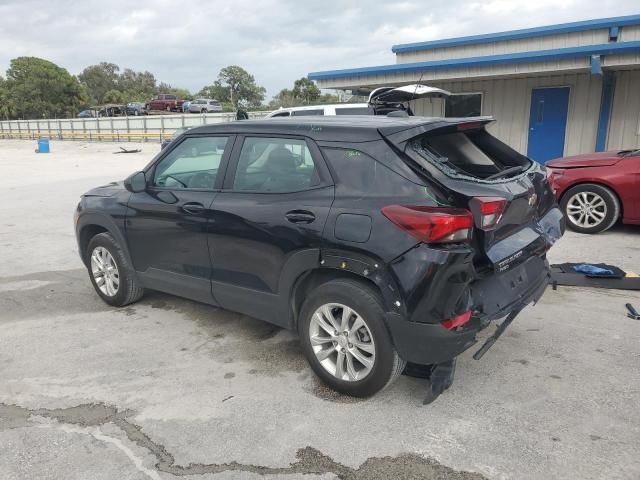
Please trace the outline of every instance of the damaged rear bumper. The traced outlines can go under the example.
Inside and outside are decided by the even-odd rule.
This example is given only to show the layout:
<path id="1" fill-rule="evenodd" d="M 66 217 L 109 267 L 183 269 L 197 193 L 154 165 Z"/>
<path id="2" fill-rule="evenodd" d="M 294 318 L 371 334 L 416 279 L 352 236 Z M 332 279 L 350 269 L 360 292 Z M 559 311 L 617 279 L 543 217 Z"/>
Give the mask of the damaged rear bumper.
<path id="1" fill-rule="evenodd" d="M 471 321 L 463 328 L 451 332 L 438 323 L 424 323 L 408 321 L 397 313 L 387 313 L 386 320 L 395 346 L 400 356 L 406 361 L 425 365 L 445 362 L 454 358 L 478 342 L 475 335 L 492 321 L 509 315 L 512 311 L 530 303 L 537 302 L 544 293 L 550 281 L 550 272 L 548 263 L 544 257 L 534 256 L 517 267 L 501 274 L 492 275 L 486 279 L 473 282 L 471 286 L 471 297 L 476 307 Z"/>

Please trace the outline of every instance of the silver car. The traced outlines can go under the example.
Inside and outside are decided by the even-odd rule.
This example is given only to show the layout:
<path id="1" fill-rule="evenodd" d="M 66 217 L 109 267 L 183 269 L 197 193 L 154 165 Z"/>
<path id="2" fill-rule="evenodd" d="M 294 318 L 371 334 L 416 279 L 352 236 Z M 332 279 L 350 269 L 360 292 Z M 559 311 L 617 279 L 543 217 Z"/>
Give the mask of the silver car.
<path id="1" fill-rule="evenodd" d="M 211 99 L 196 99 L 191 102 L 189 109 L 189 113 L 201 113 L 222 112 L 223 110 L 221 103 L 219 101 Z"/>

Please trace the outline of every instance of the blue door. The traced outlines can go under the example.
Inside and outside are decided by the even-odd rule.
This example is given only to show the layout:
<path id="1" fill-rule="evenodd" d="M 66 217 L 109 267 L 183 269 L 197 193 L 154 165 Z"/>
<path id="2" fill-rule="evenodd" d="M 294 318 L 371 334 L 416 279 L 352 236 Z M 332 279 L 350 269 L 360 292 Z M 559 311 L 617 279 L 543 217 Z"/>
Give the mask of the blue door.
<path id="1" fill-rule="evenodd" d="M 569 87 L 560 87 L 558 88 L 540 88 L 532 90 L 527 155 L 534 160 L 543 164 L 549 160 L 563 156 L 564 152 L 565 134 L 568 111 L 569 93 Z"/>

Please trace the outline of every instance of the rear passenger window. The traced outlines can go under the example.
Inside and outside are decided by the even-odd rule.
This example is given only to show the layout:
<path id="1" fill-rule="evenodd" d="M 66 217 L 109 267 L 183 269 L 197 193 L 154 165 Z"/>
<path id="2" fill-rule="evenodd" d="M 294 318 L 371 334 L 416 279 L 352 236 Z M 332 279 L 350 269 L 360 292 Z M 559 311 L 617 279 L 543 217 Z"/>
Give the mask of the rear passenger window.
<path id="1" fill-rule="evenodd" d="M 382 197 L 389 196 L 413 196 L 420 198 L 425 196 L 425 187 L 414 184 L 372 157 L 363 152 L 353 149 L 331 148 L 323 148 L 323 153 L 335 172 L 336 187 L 342 198 L 350 197 L 354 204 L 360 202 L 368 202 L 370 196 Z"/>
<path id="2" fill-rule="evenodd" d="M 294 139 L 258 137 L 247 137 L 244 141 L 235 176 L 233 188 L 237 191 L 249 191 L 273 193 L 279 193 L 301 191 L 319 185 L 320 181 L 315 164 L 305 141 Z"/>
<path id="3" fill-rule="evenodd" d="M 307 110 L 295 110 L 291 112 L 291 116 L 320 116 L 324 115 L 324 110 L 322 109 L 311 109 Z"/>
<path id="4" fill-rule="evenodd" d="M 335 115 L 374 115 L 373 108 L 369 107 L 335 107 Z"/>

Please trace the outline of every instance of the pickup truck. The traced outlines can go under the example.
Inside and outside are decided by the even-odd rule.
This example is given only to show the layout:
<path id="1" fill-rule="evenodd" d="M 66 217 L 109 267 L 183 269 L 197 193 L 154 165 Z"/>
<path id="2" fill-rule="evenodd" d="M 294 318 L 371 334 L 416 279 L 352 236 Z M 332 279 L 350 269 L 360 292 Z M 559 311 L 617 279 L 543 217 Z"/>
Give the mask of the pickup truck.
<path id="1" fill-rule="evenodd" d="M 184 100 L 178 99 L 175 95 L 165 94 L 161 94 L 155 96 L 150 100 L 145 103 L 146 110 L 156 110 L 177 111 L 181 111 Z"/>

